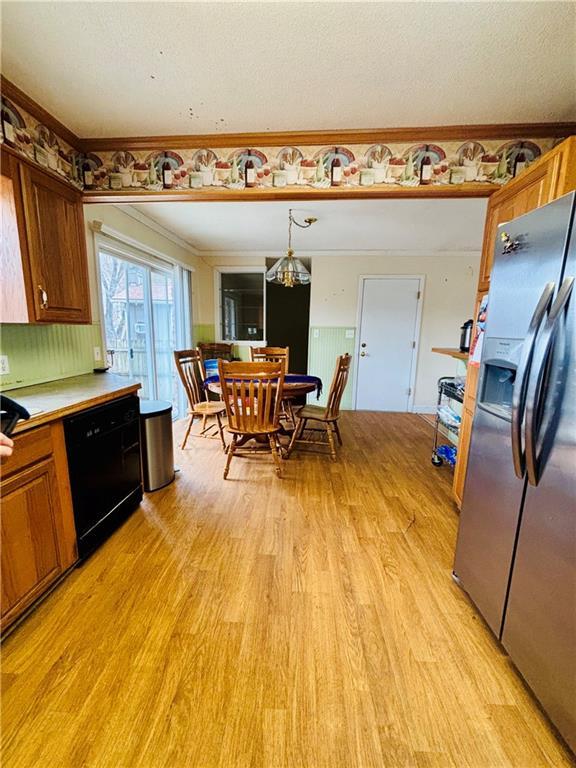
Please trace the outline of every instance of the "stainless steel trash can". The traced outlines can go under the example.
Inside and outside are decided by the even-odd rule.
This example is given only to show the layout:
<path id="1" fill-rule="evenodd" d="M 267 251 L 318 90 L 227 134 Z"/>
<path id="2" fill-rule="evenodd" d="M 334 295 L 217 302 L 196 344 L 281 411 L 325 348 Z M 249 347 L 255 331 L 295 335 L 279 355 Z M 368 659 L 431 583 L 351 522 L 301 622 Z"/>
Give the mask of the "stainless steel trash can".
<path id="1" fill-rule="evenodd" d="M 149 492 L 164 487 L 173 481 L 175 475 L 174 464 L 172 420 L 172 404 L 166 401 L 150 400 L 140 400 L 141 443 L 144 490 Z"/>

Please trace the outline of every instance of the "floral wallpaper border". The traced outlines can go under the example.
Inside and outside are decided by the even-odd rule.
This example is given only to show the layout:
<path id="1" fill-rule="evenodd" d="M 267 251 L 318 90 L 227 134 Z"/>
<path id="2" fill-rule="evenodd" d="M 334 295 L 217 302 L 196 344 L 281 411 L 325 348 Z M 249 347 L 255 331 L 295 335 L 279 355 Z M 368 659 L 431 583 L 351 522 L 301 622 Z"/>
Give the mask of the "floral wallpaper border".
<path id="1" fill-rule="evenodd" d="M 504 184 L 523 168 L 548 151 L 560 140 L 551 138 L 504 140 L 463 140 L 421 143 L 364 144 L 344 146 L 301 146 L 208 148 L 187 150 L 167 147 L 164 151 L 120 151 L 82 154 L 11 101 L 2 97 L 2 118 L 12 125 L 11 142 L 15 149 L 38 164 L 53 170 L 79 189 L 127 191 L 136 189 L 153 191 L 213 188 L 240 190 L 246 187 L 245 166 L 250 159 L 254 172 L 249 176 L 248 185 L 261 188 L 304 187 L 323 189 L 331 186 L 348 187 L 396 186 L 417 187 L 424 183 L 434 185 L 456 185 L 468 182 Z M 422 162 L 426 157 L 426 178 L 421 178 Z M 2 130 L 2 141 L 8 134 Z"/>

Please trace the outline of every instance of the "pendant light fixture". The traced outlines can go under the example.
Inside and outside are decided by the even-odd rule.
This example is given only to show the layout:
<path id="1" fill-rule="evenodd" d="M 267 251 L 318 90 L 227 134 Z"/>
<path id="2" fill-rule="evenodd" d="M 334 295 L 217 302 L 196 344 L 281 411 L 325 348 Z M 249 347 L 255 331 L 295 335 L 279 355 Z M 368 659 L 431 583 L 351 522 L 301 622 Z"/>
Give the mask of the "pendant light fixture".
<path id="1" fill-rule="evenodd" d="M 293 224 L 301 228 L 307 228 L 318 220 L 313 217 L 306 218 L 302 224 L 295 220 L 290 209 L 289 213 L 288 236 L 288 248 L 285 256 L 281 257 L 266 273 L 266 281 L 283 285 L 285 287 L 293 287 L 297 285 L 306 285 L 310 283 L 311 279 L 310 273 L 303 264 L 300 259 L 294 257 L 294 252 L 291 245 L 292 227 Z"/>

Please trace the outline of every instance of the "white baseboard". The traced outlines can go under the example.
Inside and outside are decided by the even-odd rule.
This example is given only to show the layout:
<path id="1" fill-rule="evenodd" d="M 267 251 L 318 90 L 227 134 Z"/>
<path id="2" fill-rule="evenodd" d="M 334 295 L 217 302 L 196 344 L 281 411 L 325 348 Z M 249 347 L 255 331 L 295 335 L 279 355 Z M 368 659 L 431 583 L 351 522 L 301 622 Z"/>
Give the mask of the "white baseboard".
<path id="1" fill-rule="evenodd" d="M 414 405 L 412 411 L 412 412 L 422 414 L 432 414 L 436 413 L 436 405 Z"/>

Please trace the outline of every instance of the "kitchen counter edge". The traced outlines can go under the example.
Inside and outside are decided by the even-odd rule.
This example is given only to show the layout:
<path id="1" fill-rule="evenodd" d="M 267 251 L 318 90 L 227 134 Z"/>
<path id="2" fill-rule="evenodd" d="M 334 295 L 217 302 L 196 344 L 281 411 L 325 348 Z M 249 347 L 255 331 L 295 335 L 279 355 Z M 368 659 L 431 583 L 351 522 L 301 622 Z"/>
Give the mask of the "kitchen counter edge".
<path id="1" fill-rule="evenodd" d="M 47 408 L 25 421 L 19 421 L 11 434 L 15 436 L 35 428 L 61 419 L 91 408 L 137 392 L 141 387 L 141 383 L 133 380 L 99 392 L 92 391 L 85 396 L 81 394 L 81 384 L 76 394 L 71 395 L 71 401 L 65 405 L 53 408 Z M 5 391 L 6 395 L 21 403 L 25 407 L 41 400 L 41 396 L 32 392 L 40 387 L 46 387 L 50 384 L 59 385 L 66 387 L 66 383 L 72 383 L 72 379 L 77 381 L 85 376 L 78 376 L 45 384 Z M 100 374 L 86 374 L 86 378 L 100 376 Z M 28 388 L 31 395 L 23 395 Z M 92 384 L 95 379 L 91 378 Z"/>

